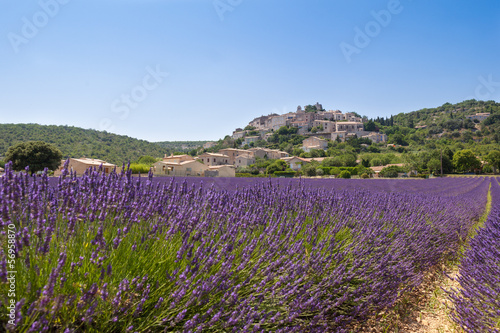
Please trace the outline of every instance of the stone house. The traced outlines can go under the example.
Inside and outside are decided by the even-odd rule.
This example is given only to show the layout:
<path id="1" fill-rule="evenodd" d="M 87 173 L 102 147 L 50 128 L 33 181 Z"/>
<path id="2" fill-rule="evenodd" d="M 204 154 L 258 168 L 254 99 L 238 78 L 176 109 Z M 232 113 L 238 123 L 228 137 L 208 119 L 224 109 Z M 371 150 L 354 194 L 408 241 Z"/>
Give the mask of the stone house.
<path id="1" fill-rule="evenodd" d="M 321 127 L 324 129 L 320 132 L 325 132 L 330 133 L 335 131 L 336 129 L 336 123 L 332 121 L 324 120 L 315 120 L 312 122 L 312 126 L 315 127 Z"/>
<path id="2" fill-rule="evenodd" d="M 117 166 L 102 160 L 96 159 L 92 159 L 83 157 L 78 159 L 76 158 L 69 158 L 68 170 L 75 172 L 79 176 L 83 175 L 88 168 L 94 168 L 99 169 L 101 166 L 104 172 L 104 173 L 108 174 L 112 172 Z M 54 176 L 61 176 L 62 172 L 66 160 L 63 160 L 59 168 L 54 171 Z"/>
<path id="3" fill-rule="evenodd" d="M 208 177 L 235 177 L 235 167 L 230 165 L 222 165 L 218 166 L 210 166 L 205 172 L 205 176 Z"/>
<path id="4" fill-rule="evenodd" d="M 259 140 L 259 136 L 247 136 L 249 137 L 245 137 L 242 143 L 242 145 L 248 144 L 249 146 L 250 144 L 250 143 L 254 142 L 254 143 L 258 141 Z"/>
<path id="5" fill-rule="evenodd" d="M 337 122 L 336 125 L 336 132 L 343 132 L 341 131 L 350 132 L 360 132 L 364 130 L 364 126 L 362 122 L 353 122 L 347 121 L 349 122 Z"/>
<path id="6" fill-rule="evenodd" d="M 160 176 L 177 176 L 181 177 L 196 176 L 204 176 L 205 171 L 209 167 L 195 160 L 190 160 L 188 161 L 175 162 L 167 161 L 159 161 L 153 164 L 153 174 Z"/>
<path id="7" fill-rule="evenodd" d="M 248 154 L 244 154 L 242 155 L 238 155 L 235 159 L 234 165 L 237 167 L 244 167 L 249 166 L 253 164 L 255 164 L 255 157 L 252 156 Z"/>
<path id="8" fill-rule="evenodd" d="M 243 138 L 245 136 L 246 132 L 247 131 L 234 131 L 232 135 L 232 138 L 236 140 L 240 138 Z"/>
<path id="9" fill-rule="evenodd" d="M 387 135 L 382 133 L 374 132 L 370 132 L 370 134 L 361 137 L 363 138 L 367 138 L 371 140 L 372 142 L 376 143 L 387 142 Z"/>
<path id="10" fill-rule="evenodd" d="M 305 152 L 309 152 L 313 149 L 321 149 L 325 150 L 328 146 L 328 141 L 314 136 L 311 137 L 306 139 L 302 142 L 303 147 L 302 148 Z"/>
<path id="11" fill-rule="evenodd" d="M 215 142 L 206 142 L 203 146 L 204 149 L 208 149 L 216 146 L 218 144 Z"/>
<path id="12" fill-rule="evenodd" d="M 309 161 L 303 158 L 298 157 L 294 156 L 295 157 L 288 157 L 282 158 L 289 166 L 292 170 L 297 171 L 301 169 L 304 165 L 309 163 Z"/>
<path id="13" fill-rule="evenodd" d="M 169 156 L 165 155 L 163 159 L 164 162 L 181 163 L 179 162 L 189 161 L 193 161 L 194 159 L 192 156 L 184 154 L 185 155 L 173 155 L 173 154 Z"/>
<path id="14" fill-rule="evenodd" d="M 480 122 L 484 120 L 490 116 L 490 113 L 477 113 L 474 115 L 470 115 L 466 116 L 466 119 L 472 120 L 476 120 L 480 121 Z"/>
<path id="15" fill-rule="evenodd" d="M 237 156 L 242 156 L 246 155 L 254 157 L 253 156 L 253 152 L 249 150 L 239 149 L 229 148 L 225 148 L 227 149 L 220 149 L 218 153 L 229 157 L 229 164 L 235 165 L 234 164 Z"/>
<path id="16" fill-rule="evenodd" d="M 215 153 L 205 153 L 198 156 L 198 160 L 199 160 L 204 164 L 208 166 L 227 165 L 231 162 L 229 156 L 223 154 Z"/>

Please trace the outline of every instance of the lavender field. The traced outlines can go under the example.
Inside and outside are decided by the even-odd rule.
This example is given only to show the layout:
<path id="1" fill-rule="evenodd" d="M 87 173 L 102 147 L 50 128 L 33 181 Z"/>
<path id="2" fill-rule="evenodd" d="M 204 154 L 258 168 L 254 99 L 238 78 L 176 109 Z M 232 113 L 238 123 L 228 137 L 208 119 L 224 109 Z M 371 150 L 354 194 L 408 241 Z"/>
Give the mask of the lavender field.
<path id="1" fill-rule="evenodd" d="M 472 227 L 485 212 L 490 184 L 494 208 L 484 229 L 475 238 L 461 270 L 472 274 L 479 287 L 454 296 L 460 310 L 455 319 L 465 327 L 493 328 L 500 317 L 498 300 L 499 228 L 499 186 L 495 178 L 465 178 L 418 180 L 259 179 L 137 178 L 122 173 L 105 175 L 95 171 L 78 178 L 69 174 L 56 178 L 15 175 L 7 168 L 5 176 L 0 179 L 0 227 L 1 233 L 0 274 L 1 330 L 38 332 L 350 332 L 355 325 L 391 306 L 406 293 L 420 285 L 426 272 L 435 266 L 460 254 Z M 488 259 L 481 271 L 493 270 L 483 282 L 475 270 L 475 253 L 485 253 Z M 488 306 L 468 313 L 469 303 L 478 304 L 488 296 Z M 496 246 L 496 252 L 487 252 L 490 246 Z M 461 284 L 468 289 L 468 278 Z"/>
<path id="2" fill-rule="evenodd" d="M 453 314 L 454 320 L 469 332 L 500 332 L 500 216 L 500 185 L 493 180 L 491 188 L 492 204 L 491 211 L 485 223 L 484 227 L 480 229 L 475 237 L 471 240 L 470 245 L 461 262 L 459 279 L 460 289 L 451 294 L 457 309 Z"/>

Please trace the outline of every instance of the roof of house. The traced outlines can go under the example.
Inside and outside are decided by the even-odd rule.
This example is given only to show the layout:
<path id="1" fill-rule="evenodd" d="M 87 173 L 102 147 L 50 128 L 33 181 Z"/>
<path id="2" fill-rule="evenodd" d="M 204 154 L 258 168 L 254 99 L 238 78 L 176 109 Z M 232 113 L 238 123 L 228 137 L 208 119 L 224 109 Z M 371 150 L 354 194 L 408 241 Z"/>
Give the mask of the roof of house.
<path id="1" fill-rule="evenodd" d="M 175 158 L 186 157 L 190 157 L 192 156 L 185 154 L 175 155 L 171 154 L 173 155 L 166 156 L 163 158 Z"/>
<path id="2" fill-rule="evenodd" d="M 218 169 L 227 167 L 232 168 L 236 168 L 232 165 L 219 165 L 217 166 L 210 166 L 207 168 L 212 169 Z"/>
<path id="3" fill-rule="evenodd" d="M 364 123 L 360 122 L 355 122 L 347 121 L 345 122 L 338 122 L 337 124 L 341 125 L 346 124 L 350 125 L 355 124 L 357 125 L 358 124 L 362 125 Z"/>
<path id="4" fill-rule="evenodd" d="M 239 159 L 238 158 L 254 159 L 254 157 L 247 153 L 248 154 L 237 155 L 235 158 Z"/>
<path id="5" fill-rule="evenodd" d="M 112 164 L 102 160 L 97 159 L 93 159 L 87 158 L 83 157 L 85 158 L 73 158 L 71 159 L 80 163 L 92 166 L 100 166 L 100 165 L 112 167 L 116 167 L 116 165 Z"/>
<path id="6" fill-rule="evenodd" d="M 385 135 L 387 134 L 376 132 L 370 132 L 370 133 L 362 137 L 378 136 L 379 135 Z"/>
<path id="7" fill-rule="evenodd" d="M 175 162 L 163 161 L 159 161 L 154 164 L 158 164 L 171 165 L 178 166 L 185 165 L 198 162 L 201 164 L 203 164 L 197 160 L 189 160 L 187 161 Z"/>
<path id="8" fill-rule="evenodd" d="M 308 160 L 306 161 L 310 162 L 314 160 L 315 161 L 321 162 L 327 157 L 316 157 L 312 158 L 305 158 L 305 160 Z"/>
<path id="9" fill-rule="evenodd" d="M 249 151 L 244 149 L 228 148 L 224 148 L 226 149 L 221 149 L 218 151 L 235 151 L 249 153 Z"/>
<path id="10" fill-rule="evenodd" d="M 207 156 L 216 157 L 225 157 L 229 158 L 230 157 L 224 154 L 216 153 L 203 153 L 205 154 L 201 154 L 200 156 L 209 155 Z"/>
<path id="11" fill-rule="evenodd" d="M 304 139 L 304 141 L 312 139 L 315 139 L 319 141 L 324 141 L 326 142 L 327 140 L 321 138 L 315 137 L 317 136 L 314 136 L 310 137 L 306 139 Z"/>
<path id="12" fill-rule="evenodd" d="M 308 162 L 306 163 L 311 162 L 308 159 L 295 156 L 291 156 L 293 157 L 288 157 L 280 158 L 286 162 L 290 162 L 291 160 L 296 159 L 302 162 Z"/>

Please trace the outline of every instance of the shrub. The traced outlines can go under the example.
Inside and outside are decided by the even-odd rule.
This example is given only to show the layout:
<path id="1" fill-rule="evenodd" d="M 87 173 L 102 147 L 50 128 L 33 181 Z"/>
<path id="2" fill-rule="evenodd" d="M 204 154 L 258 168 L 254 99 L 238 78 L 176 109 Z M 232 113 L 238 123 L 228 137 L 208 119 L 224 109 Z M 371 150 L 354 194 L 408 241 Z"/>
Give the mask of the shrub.
<path id="1" fill-rule="evenodd" d="M 322 176 L 324 175 L 324 171 L 320 168 L 316 169 L 316 175 L 318 176 Z"/>
<path id="2" fill-rule="evenodd" d="M 398 166 L 390 166 L 383 168 L 380 172 L 380 176 L 390 178 L 396 178 L 398 177 L 398 173 L 403 172 L 404 172 L 404 169 Z"/>
<path id="3" fill-rule="evenodd" d="M 309 176 L 316 176 L 316 169 L 312 168 L 307 168 L 305 171 L 306 175 Z"/>
<path id="4" fill-rule="evenodd" d="M 278 171 L 274 172 L 274 175 L 278 177 L 284 177 L 291 178 L 295 176 L 296 174 L 296 172 L 294 171 Z"/>
<path id="5" fill-rule="evenodd" d="M 153 157 L 149 156 L 142 156 L 137 160 L 137 164 L 141 164 L 151 166 L 156 162 L 157 162 L 157 159 Z"/>
<path id="6" fill-rule="evenodd" d="M 367 179 L 371 177 L 366 173 L 363 173 L 360 177 L 363 179 Z"/>
<path id="7" fill-rule="evenodd" d="M 243 173 L 237 173 L 236 172 L 235 177 L 244 178 L 264 178 L 275 177 L 275 175 L 273 174 L 268 175 L 264 174 L 259 174 Z"/>
<path id="8" fill-rule="evenodd" d="M 482 171 L 484 173 L 493 173 L 493 169 L 491 165 L 486 164 L 486 165 L 483 166 Z"/>
<path id="9" fill-rule="evenodd" d="M 151 167 L 149 165 L 143 164 L 131 164 L 130 169 L 131 169 L 133 174 L 137 174 L 139 173 L 143 174 L 148 173 Z"/>
<path id="10" fill-rule="evenodd" d="M 61 164 L 62 153 L 58 148 L 51 144 L 40 141 L 33 142 L 22 142 L 10 147 L 7 152 L 5 157 L 5 161 L 13 161 L 13 169 L 17 171 L 24 170 L 28 165 L 30 172 L 42 171 L 46 167 L 50 170 L 56 170 Z"/>
<path id="11" fill-rule="evenodd" d="M 332 169 L 331 167 L 330 174 L 333 175 L 339 175 L 342 170 L 339 170 L 341 169 L 337 167 L 333 167 Z"/>
<path id="12" fill-rule="evenodd" d="M 348 179 L 351 178 L 351 173 L 349 171 L 345 170 L 343 171 L 341 171 L 339 175 L 339 179 L 340 178 Z"/>
<path id="13" fill-rule="evenodd" d="M 141 173 L 142 174 L 146 174 L 149 172 L 150 168 L 150 166 L 145 164 L 133 163 L 130 164 L 130 169 L 132 172 L 132 174 L 137 174 Z"/>

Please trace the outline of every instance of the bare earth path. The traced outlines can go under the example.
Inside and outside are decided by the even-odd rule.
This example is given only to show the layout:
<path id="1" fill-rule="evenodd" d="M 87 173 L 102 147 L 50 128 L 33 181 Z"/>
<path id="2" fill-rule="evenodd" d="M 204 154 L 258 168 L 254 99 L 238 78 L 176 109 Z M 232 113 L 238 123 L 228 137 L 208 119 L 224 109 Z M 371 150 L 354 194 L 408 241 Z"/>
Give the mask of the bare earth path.
<path id="1" fill-rule="evenodd" d="M 425 280 L 417 290 L 415 290 L 397 303 L 390 311 L 380 313 L 374 318 L 368 321 L 364 327 L 356 327 L 355 330 L 359 332 L 410 333 L 443 333 L 447 332 L 460 333 L 464 332 L 449 318 L 450 308 L 452 305 L 443 289 L 448 290 L 459 287 L 457 282 L 445 275 L 455 278 L 458 271 L 457 265 L 450 265 L 446 267 L 443 265 L 427 275 Z"/>
<path id="2" fill-rule="evenodd" d="M 447 296 L 446 291 L 457 290 L 460 286 L 456 279 L 458 272 L 458 262 L 445 264 L 440 267 L 436 267 L 432 272 L 427 275 L 419 288 L 403 298 L 391 310 L 386 313 L 382 312 L 370 320 L 362 327 L 356 327 L 356 331 L 363 332 L 406 333 L 464 333 L 463 329 L 453 322 L 449 316 L 453 308 L 453 304 Z M 478 222 L 475 228 L 479 227 L 486 221 L 491 209 L 491 192 L 488 190 L 488 199 L 486 208 L 484 214 Z M 470 238 L 474 237 L 475 233 L 474 229 L 469 236 Z"/>

